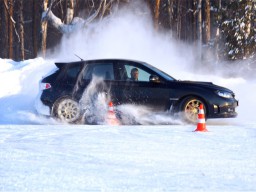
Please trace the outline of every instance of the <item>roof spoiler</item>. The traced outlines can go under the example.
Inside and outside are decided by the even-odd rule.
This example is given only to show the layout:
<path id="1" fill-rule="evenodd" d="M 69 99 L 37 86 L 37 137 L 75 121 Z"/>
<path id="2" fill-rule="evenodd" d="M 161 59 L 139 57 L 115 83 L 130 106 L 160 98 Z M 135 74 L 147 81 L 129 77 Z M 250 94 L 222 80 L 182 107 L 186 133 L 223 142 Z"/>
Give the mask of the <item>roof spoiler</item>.
<path id="1" fill-rule="evenodd" d="M 58 62 L 54 64 L 59 68 L 63 68 L 65 65 L 74 63 L 78 63 L 82 61 L 84 61 L 86 61 L 77 55 L 75 53 L 74 55 L 80 59 L 81 61 L 80 61 L 76 62 L 67 62 L 69 63 L 62 62 Z"/>
<path id="2" fill-rule="evenodd" d="M 62 61 L 62 63 L 58 62 L 59 63 L 55 63 L 55 64 L 59 69 L 64 67 L 67 63 L 63 63 Z"/>
<path id="3" fill-rule="evenodd" d="M 82 60 L 84 61 L 67 62 L 56 62 L 55 64 L 59 69 L 63 68 L 68 65 L 72 65 L 81 64 L 85 63 L 87 61 Z"/>

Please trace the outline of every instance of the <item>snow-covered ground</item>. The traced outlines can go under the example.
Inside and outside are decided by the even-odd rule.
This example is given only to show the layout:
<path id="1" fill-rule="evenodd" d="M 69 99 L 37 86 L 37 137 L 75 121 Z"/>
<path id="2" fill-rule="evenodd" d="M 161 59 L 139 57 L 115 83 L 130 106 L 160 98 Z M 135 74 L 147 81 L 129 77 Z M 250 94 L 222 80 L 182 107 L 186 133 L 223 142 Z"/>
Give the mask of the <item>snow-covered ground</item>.
<path id="1" fill-rule="evenodd" d="M 224 191 L 256 191 L 256 173 L 255 157 L 256 135 L 256 126 L 214 125 L 207 126 L 209 132 L 205 133 L 199 132 L 193 132 L 194 126 L 120 126 L 116 127 L 106 126 L 91 126 L 83 125 L 79 126 L 55 125 L 0 125 L 0 191 L 123 191 Z"/>
<path id="2" fill-rule="evenodd" d="M 87 31 L 85 35 L 80 32 L 63 40 L 56 54 L 52 55 L 52 59 L 46 59 L 38 58 L 21 62 L 16 62 L 6 59 L 0 59 L 0 191 L 145 191 L 256 191 L 256 120 L 255 116 L 256 102 L 256 78 L 245 79 L 241 76 L 232 77 L 226 76 L 221 71 L 211 70 L 203 73 L 194 66 L 193 48 L 168 41 L 166 37 L 156 35 L 148 23 L 132 16 L 122 13 L 123 17 L 101 24 L 91 33 Z M 146 61 L 162 69 L 176 78 L 205 81 L 210 81 L 229 88 L 235 92 L 240 105 L 237 109 L 239 115 L 236 119 L 209 120 L 206 125 L 209 132 L 194 132 L 196 126 L 183 124 L 175 119 L 160 115 L 150 116 L 146 121 L 156 125 L 126 126 L 96 125 L 65 125 L 48 118 L 42 117 L 36 113 L 34 105 L 39 89 L 39 82 L 42 76 L 46 75 L 55 68 L 54 61 L 75 60 L 73 52 L 87 59 L 91 58 L 114 57 L 136 59 Z M 140 118 L 135 107 L 129 110 Z M 161 125 L 168 121 L 169 125 Z"/>

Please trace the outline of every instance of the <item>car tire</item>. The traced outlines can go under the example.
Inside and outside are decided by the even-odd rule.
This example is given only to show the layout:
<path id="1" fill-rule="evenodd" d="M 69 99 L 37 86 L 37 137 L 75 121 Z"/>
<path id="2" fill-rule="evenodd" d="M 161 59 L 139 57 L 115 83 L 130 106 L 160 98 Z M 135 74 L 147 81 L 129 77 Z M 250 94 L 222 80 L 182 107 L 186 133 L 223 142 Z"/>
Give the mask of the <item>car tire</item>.
<path id="1" fill-rule="evenodd" d="M 205 103 L 200 99 L 196 97 L 188 97 L 184 99 L 183 99 L 181 103 L 180 104 L 180 111 L 181 119 L 191 124 L 196 124 L 198 121 L 198 116 L 199 108 L 200 104 L 203 104 L 205 113 L 205 118 L 206 116 Z"/>
<path id="2" fill-rule="evenodd" d="M 54 103 L 53 111 L 53 115 L 58 119 L 64 122 L 69 123 L 73 123 L 77 122 L 80 118 L 81 116 L 81 112 L 80 107 L 78 102 L 73 99 L 69 97 L 65 97 L 58 100 Z"/>

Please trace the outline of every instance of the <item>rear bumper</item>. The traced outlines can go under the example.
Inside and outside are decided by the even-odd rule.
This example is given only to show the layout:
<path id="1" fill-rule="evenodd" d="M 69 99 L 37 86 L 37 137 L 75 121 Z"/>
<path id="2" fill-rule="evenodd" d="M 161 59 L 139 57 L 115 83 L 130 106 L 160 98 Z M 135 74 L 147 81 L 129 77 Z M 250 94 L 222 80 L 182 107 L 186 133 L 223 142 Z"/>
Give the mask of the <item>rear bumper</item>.
<path id="1" fill-rule="evenodd" d="M 43 93 L 39 93 L 36 99 L 35 104 L 35 108 L 38 113 L 38 114 L 43 115 L 49 116 L 51 115 L 50 111 L 51 111 L 49 106 L 48 106 L 44 104 L 43 103 L 41 100 L 41 94 Z"/>

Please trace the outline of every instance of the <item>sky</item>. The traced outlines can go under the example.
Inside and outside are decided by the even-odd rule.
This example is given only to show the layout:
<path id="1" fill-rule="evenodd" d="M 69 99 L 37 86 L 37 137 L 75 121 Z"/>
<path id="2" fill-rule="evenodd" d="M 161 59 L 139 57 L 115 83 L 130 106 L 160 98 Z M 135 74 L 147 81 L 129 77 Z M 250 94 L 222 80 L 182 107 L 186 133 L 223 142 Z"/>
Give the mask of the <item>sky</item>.
<path id="1" fill-rule="evenodd" d="M 256 122 L 255 117 L 256 99 L 256 78 L 247 78 L 244 74 L 232 76 L 219 67 L 213 70 L 209 68 L 200 69 L 197 60 L 194 47 L 172 40 L 165 34 L 154 32 L 152 22 L 148 19 L 147 11 L 136 10 L 131 13 L 127 10 L 117 13 L 115 17 L 91 25 L 86 29 L 63 38 L 61 44 L 50 52 L 47 58 L 37 58 L 20 62 L 0 58 L 0 191 L 158 191 L 256 191 Z M 54 61 L 71 61 L 78 60 L 74 53 L 85 59 L 100 58 L 125 58 L 145 61 L 163 70 L 178 79 L 187 80 L 211 81 L 215 84 L 227 87 L 234 91 L 239 102 L 238 118 L 208 120 L 206 126 L 209 132 L 194 132 L 196 125 L 187 125 L 173 118 L 160 115 L 146 116 L 134 106 L 129 106 L 129 111 L 140 119 L 143 125 L 138 126 L 84 125 L 67 125 L 37 114 L 35 108 L 35 102 L 38 98 L 40 79 L 55 70 Z M 146 125 L 150 121 L 153 125 Z"/>

